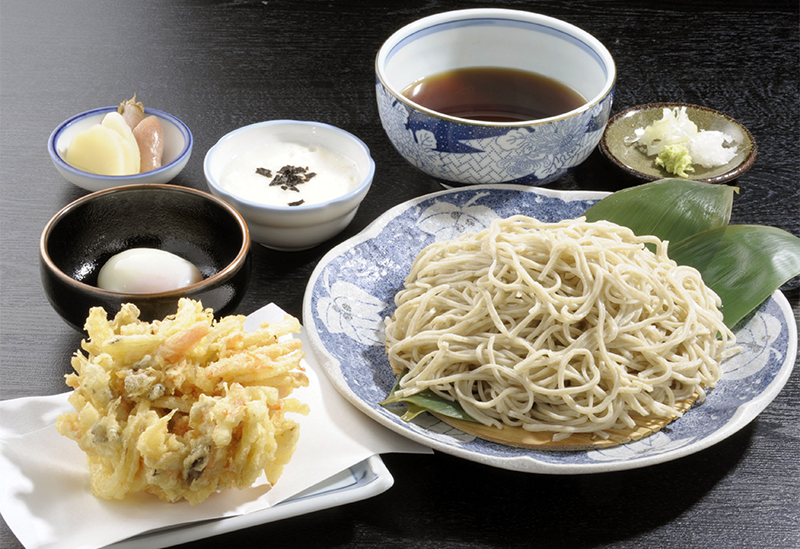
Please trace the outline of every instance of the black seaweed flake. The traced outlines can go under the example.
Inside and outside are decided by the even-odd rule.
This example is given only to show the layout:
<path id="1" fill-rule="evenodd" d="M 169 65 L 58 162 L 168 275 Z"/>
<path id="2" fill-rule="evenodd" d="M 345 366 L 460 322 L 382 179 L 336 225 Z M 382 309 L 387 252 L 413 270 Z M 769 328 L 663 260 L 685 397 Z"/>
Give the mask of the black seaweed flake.
<path id="1" fill-rule="evenodd" d="M 272 171 L 266 168 L 265 168 L 260 167 L 255 170 L 257 174 L 267 177 L 272 177 Z"/>
<path id="2" fill-rule="evenodd" d="M 269 186 L 280 186 L 282 190 L 289 191 L 300 192 L 297 186 L 307 182 L 318 174 L 308 171 L 308 167 L 304 167 L 284 165 L 277 173 L 269 184 Z M 289 206 L 298 206 L 304 203 L 304 200 L 297 201 L 288 203 Z"/>
<path id="3" fill-rule="evenodd" d="M 311 178 L 307 175 L 312 173 L 311 177 L 313 177 L 313 172 L 308 172 L 308 167 L 302 167 L 286 165 L 281 168 L 270 183 L 270 186 L 280 186 L 285 190 L 297 190 L 296 187 L 301 184 L 306 182 Z"/>

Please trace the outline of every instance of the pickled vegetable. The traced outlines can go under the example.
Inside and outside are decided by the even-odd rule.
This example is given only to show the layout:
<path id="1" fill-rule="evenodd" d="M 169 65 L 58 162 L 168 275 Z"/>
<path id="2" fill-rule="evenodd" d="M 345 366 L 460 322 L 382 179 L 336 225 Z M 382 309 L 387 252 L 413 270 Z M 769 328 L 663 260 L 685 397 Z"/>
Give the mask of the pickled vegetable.
<path id="1" fill-rule="evenodd" d="M 138 146 L 132 132 L 120 114 L 112 112 L 106 115 L 100 124 L 96 124 L 87 129 L 77 133 L 72 140 L 65 156 L 65 161 L 72 166 L 85 171 L 101 175 L 119 176 L 140 173 L 140 155 Z"/>
<path id="2" fill-rule="evenodd" d="M 147 115 L 141 102 L 137 102 L 135 93 L 132 98 L 119 104 L 116 112 L 109 112 L 100 123 L 75 135 L 65 154 L 65 161 L 72 166 L 81 170 L 100 175 L 119 176 L 136 174 L 150 171 L 161 167 L 165 142 L 164 130 L 158 118 L 152 115 Z"/>
<path id="3" fill-rule="evenodd" d="M 133 133 L 121 115 L 114 112 L 109 112 L 103 119 L 101 123 L 104 126 L 116 132 L 122 139 L 122 144 L 125 155 L 125 174 L 132 174 L 139 173 L 140 169 L 140 153 L 137 141 Z"/>
<path id="4" fill-rule="evenodd" d="M 121 114 L 131 130 L 133 130 L 146 116 L 142 102 L 136 102 L 136 94 L 131 99 L 124 101 L 118 106 L 118 110 L 117 112 Z"/>
<path id="5" fill-rule="evenodd" d="M 132 130 L 138 145 L 140 154 L 140 172 L 147 172 L 161 167 L 165 140 L 163 127 L 156 116 L 146 114 L 142 102 L 137 102 L 135 93 L 132 98 L 121 103 L 118 107 L 118 111 Z"/>
<path id="6" fill-rule="evenodd" d="M 164 130 L 158 118 L 154 116 L 147 116 L 134 128 L 132 133 L 138 145 L 140 156 L 140 168 L 141 172 L 147 172 L 161 167 L 164 147 Z"/>

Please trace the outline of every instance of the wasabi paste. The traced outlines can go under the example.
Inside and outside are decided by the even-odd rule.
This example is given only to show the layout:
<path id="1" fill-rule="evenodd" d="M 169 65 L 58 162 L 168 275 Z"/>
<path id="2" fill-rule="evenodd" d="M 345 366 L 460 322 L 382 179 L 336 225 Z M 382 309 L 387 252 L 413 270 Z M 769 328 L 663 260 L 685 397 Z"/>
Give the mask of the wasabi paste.
<path id="1" fill-rule="evenodd" d="M 663 167 L 668 172 L 684 178 L 688 177 L 687 172 L 693 172 L 692 162 L 692 158 L 687 148 L 679 143 L 674 145 L 668 145 L 662 148 L 655 160 L 656 165 Z"/>

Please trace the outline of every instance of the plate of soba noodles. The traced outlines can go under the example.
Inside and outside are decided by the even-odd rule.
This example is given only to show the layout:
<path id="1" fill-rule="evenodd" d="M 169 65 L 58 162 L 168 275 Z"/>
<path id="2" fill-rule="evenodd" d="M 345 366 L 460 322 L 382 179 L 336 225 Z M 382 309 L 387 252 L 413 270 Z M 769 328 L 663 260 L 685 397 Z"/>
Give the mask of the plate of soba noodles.
<path id="1" fill-rule="evenodd" d="M 747 426 L 777 395 L 791 374 L 797 350 L 797 327 L 788 302 L 779 290 L 730 329 L 723 322 L 721 299 L 705 285 L 699 271 L 670 260 L 667 243 L 607 221 L 586 222 L 583 213 L 609 193 L 586 191 L 561 191 L 512 185 L 489 185 L 472 188 L 450 189 L 413 199 L 389 210 L 360 233 L 329 251 L 314 269 L 305 294 L 303 316 L 312 351 L 339 392 L 357 408 L 386 427 L 438 451 L 508 470 L 550 474 L 580 474 L 638 468 L 676 459 L 710 447 Z"/>

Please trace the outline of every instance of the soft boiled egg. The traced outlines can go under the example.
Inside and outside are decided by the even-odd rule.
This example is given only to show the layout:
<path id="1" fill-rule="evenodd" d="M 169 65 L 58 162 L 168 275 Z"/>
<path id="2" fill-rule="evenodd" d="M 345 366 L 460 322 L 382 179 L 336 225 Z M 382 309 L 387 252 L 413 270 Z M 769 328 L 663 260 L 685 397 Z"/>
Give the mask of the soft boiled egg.
<path id="1" fill-rule="evenodd" d="M 202 275 L 194 264 L 174 254 L 161 250 L 149 248 L 132 248 L 119 253 L 111 257 L 100 270 L 98 277 L 98 287 L 105 290 L 123 293 L 157 293 L 175 290 L 198 282 L 203 279 Z"/>

